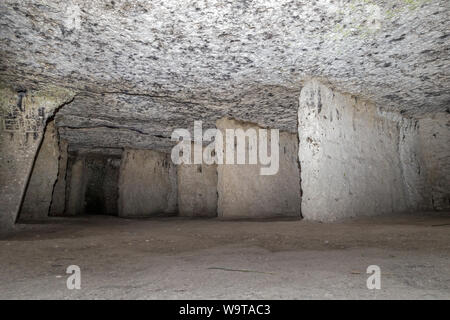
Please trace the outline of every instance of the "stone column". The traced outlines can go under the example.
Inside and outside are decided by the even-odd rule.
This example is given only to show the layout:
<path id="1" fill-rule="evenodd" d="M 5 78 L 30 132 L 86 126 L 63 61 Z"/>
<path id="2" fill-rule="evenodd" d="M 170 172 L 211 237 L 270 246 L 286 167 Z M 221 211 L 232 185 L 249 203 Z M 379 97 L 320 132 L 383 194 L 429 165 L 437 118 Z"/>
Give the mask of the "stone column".
<path id="1" fill-rule="evenodd" d="M 87 179 L 85 161 L 85 156 L 77 154 L 75 157 L 70 159 L 68 165 L 67 187 L 66 190 L 66 209 L 65 211 L 66 215 L 72 216 L 80 214 L 84 212 L 85 196 L 86 187 Z"/>
<path id="2" fill-rule="evenodd" d="M 48 217 L 50 207 L 54 188 L 58 173 L 59 148 L 58 143 L 57 131 L 55 127 L 54 121 L 50 121 L 46 127 L 43 142 L 38 152 L 36 160 L 33 167 L 32 172 L 26 191 L 24 199 L 19 216 L 20 221 L 31 220 L 38 220 Z"/>
<path id="3" fill-rule="evenodd" d="M 66 192 L 66 178 L 68 158 L 68 143 L 64 140 L 59 140 L 59 153 L 60 155 L 58 165 L 58 174 L 56 183 L 54 187 L 52 201 L 50 211 L 50 216 L 59 216 L 64 215 L 65 208 Z"/>
<path id="4" fill-rule="evenodd" d="M 121 163 L 119 182 L 119 216 L 126 217 L 142 217 L 177 214 L 177 185 L 176 166 L 171 162 L 170 154 L 149 150 L 141 150 L 127 149 L 123 151 Z"/>
<path id="5" fill-rule="evenodd" d="M 420 167 L 421 169 L 420 173 L 423 180 L 421 186 L 425 185 L 429 192 L 426 194 L 425 203 L 425 207 L 435 210 L 450 210 L 450 150 L 449 146 L 450 142 L 450 113 L 444 112 L 421 118 L 418 122 L 418 134 L 421 153 L 420 159 L 422 160 Z"/>
<path id="6" fill-rule="evenodd" d="M 299 156 L 301 167 L 301 176 L 303 196 L 302 201 L 302 214 L 307 220 L 330 221 L 346 217 L 365 216 L 406 210 L 406 194 L 399 151 L 399 119 L 381 113 L 374 104 L 350 95 L 341 93 L 314 80 L 305 83 L 301 92 L 298 117 L 299 127 Z"/>
<path id="7" fill-rule="evenodd" d="M 38 91 L 16 92 L 3 86 L 0 90 L 0 209 L 0 235 L 12 230 L 18 214 L 37 151 L 41 143 L 45 126 L 49 117 L 53 115 L 56 109 L 72 100 L 74 94 L 66 90 L 54 88 Z"/>

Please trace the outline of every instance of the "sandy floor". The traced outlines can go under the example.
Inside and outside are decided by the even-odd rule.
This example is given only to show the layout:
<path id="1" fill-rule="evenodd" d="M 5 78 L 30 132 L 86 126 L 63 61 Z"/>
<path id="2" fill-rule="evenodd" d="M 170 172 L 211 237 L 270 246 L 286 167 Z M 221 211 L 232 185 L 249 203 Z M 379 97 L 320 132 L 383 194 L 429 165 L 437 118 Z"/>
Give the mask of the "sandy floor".
<path id="1" fill-rule="evenodd" d="M 222 298 L 241 299 L 385 299 L 411 298 L 432 299 L 439 298 L 450 299 L 450 216 L 404 216 L 357 219 L 339 223 L 325 224 L 302 221 L 245 221 L 189 220 L 177 218 L 132 220 L 109 217 L 55 218 L 41 224 L 18 225 L 19 230 L 14 236 L 0 241 L 0 299 L 41 299 L 101 299 L 106 298 L 125 299 L 218 299 Z M 70 265 L 78 265 L 81 269 L 81 290 L 67 290 L 65 269 Z M 381 268 L 381 290 L 368 290 L 366 268 L 373 263 Z"/>

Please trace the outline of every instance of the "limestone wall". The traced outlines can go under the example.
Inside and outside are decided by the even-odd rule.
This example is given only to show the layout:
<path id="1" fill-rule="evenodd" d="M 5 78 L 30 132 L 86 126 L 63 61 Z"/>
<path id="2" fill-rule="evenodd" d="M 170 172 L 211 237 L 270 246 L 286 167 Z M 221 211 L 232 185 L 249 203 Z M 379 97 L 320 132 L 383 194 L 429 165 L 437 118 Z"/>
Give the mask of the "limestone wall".
<path id="1" fill-rule="evenodd" d="M 284 132 L 280 132 L 279 163 L 278 173 L 274 175 L 261 175 L 260 169 L 262 165 L 258 160 L 258 164 L 218 164 L 218 216 L 224 218 L 253 218 L 286 216 L 301 217 L 300 208 L 301 201 L 300 182 L 300 175 L 297 156 L 298 152 L 298 142 L 297 135 Z M 227 129 L 235 129 L 239 128 L 245 130 L 252 128 L 258 130 L 259 126 L 230 119 L 222 119 L 217 122 L 217 128 L 223 132 Z M 226 154 L 226 146 L 224 142 L 224 154 Z M 249 151 L 247 144 L 246 149 L 247 156 Z"/>
<path id="2" fill-rule="evenodd" d="M 34 164 L 32 172 L 26 191 L 24 200 L 21 209 L 19 218 L 21 221 L 28 220 L 42 219 L 48 217 L 54 187 L 58 176 L 59 156 L 59 149 L 57 131 L 52 120 L 46 127 L 43 141 L 38 151 L 37 157 Z"/>
<path id="3" fill-rule="evenodd" d="M 431 116 L 427 116 L 417 120 L 403 121 L 401 137 L 400 152 L 402 159 L 405 182 L 409 198 L 409 208 L 412 210 L 446 210 L 450 209 L 450 148 L 448 147 L 450 143 L 450 114 L 446 113 L 441 113 Z"/>
<path id="4" fill-rule="evenodd" d="M 78 215 L 84 213 L 85 197 L 86 190 L 87 184 L 87 177 L 85 163 L 85 157 L 82 155 L 77 155 L 74 157 L 69 157 L 68 164 L 68 170 L 66 178 L 67 178 L 65 215 L 73 216 L 74 215 Z"/>
<path id="5" fill-rule="evenodd" d="M 195 164 L 182 164 L 177 166 L 178 203 L 179 215 L 189 217 L 213 217 L 217 216 L 217 165 Z M 193 144 L 191 150 L 194 150 Z"/>
<path id="6" fill-rule="evenodd" d="M 118 184 L 120 171 L 120 167 L 121 159 L 111 158 L 107 158 L 106 162 L 103 181 L 102 186 L 102 192 L 104 196 L 104 209 L 103 213 L 107 215 L 118 215 Z"/>
<path id="7" fill-rule="evenodd" d="M 56 216 L 63 215 L 65 211 L 66 175 L 67 171 L 68 153 L 67 155 L 68 143 L 64 140 L 59 140 L 59 151 L 60 155 L 59 159 L 58 174 L 56 183 L 53 191 L 53 195 L 49 215 Z"/>
<path id="8" fill-rule="evenodd" d="M 119 182 L 119 215 L 125 217 L 142 217 L 160 215 L 176 214 L 177 209 L 177 179 L 176 168 L 170 158 L 170 154 L 162 153 L 150 150 L 141 150 L 127 149 L 123 152 L 121 164 Z"/>
<path id="9" fill-rule="evenodd" d="M 407 202 L 407 209 L 412 211 L 419 210 L 430 210 L 431 208 L 429 200 L 430 198 L 430 191 L 426 182 L 426 171 L 423 164 L 424 160 L 422 154 L 421 145 L 419 137 L 419 121 L 415 119 L 399 119 L 400 126 L 399 149 L 399 153 L 402 165 L 402 171 Z"/>
<path id="10" fill-rule="evenodd" d="M 38 147 L 42 140 L 44 128 L 48 118 L 54 113 L 55 109 L 70 101 L 74 97 L 72 92 L 55 88 L 39 91 L 17 92 L 1 86 L 0 91 L 0 205 L 1 209 L 0 216 L 0 234 L 6 233 L 12 229 L 20 207 L 35 158 Z"/>
<path id="11" fill-rule="evenodd" d="M 300 95 L 299 116 L 299 154 L 303 194 L 302 203 L 302 213 L 305 218 L 314 220 L 331 221 L 339 218 L 402 211 L 407 208 L 407 196 L 403 179 L 403 169 L 400 160 L 399 147 L 400 127 L 397 121 L 379 113 L 377 108 L 372 104 L 349 95 L 340 93 L 312 79 L 305 83 Z"/>
<path id="12" fill-rule="evenodd" d="M 423 164 L 426 170 L 426 181 L 429 187 L 431 193 L 430 198 L 431 207 L 436 210 L 446 210 L 450 209 L 450 124 L 450 113 L 441 113 L 425 118 L 419 119 L 419 136 L 423 154 Z"/>

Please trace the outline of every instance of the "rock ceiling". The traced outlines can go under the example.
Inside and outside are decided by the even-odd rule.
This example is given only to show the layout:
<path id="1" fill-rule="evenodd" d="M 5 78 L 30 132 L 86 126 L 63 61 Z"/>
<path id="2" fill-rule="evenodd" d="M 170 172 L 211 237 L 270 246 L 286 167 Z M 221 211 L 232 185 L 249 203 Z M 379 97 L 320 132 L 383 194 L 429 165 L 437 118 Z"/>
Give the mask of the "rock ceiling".
<path id="1" fill-rule="evenodd" d="M 341 90 L 375 102 L 382 109 L 399 111 L 406 116 L 420 117 L 427 113 L 448 111 L 450 99 L 449 49 L 450 45 L 450 2 L 446 0 L 355 0 L 279 1 L 159 0 L 66 1 L 48 0 L 34 1 L 2 0 L 0 4 L 0 80 L 19 89 L 43 86 L 51 84 L 75 89 L 78 93 L 72 103 L 61 109 L 56 118 L 61 135 L 73 145 L 99 147 L 167 148 L 171 131 L 177 127 L 191 128 L 194 120 L 203 120 L 206 127 L 213 126 L 215 120 L 225 115 L 295 132 L 299 92 L 303 81 L 310 77 L 322 78 Z"/>

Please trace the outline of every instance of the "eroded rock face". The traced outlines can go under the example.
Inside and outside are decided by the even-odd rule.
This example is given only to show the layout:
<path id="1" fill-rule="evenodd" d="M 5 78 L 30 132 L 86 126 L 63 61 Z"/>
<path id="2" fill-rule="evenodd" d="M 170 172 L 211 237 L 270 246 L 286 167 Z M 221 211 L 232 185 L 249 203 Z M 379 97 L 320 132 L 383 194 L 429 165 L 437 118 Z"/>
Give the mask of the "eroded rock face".
<path id="1" fill-rule="evenodd" d="M 350 95 L 341 93 L 328 87 L 316 80 L 305 83 L 301 93 L 299 113 L 299 157 L 301 166 L 302 200 L 302 213 L 305 218 L 313 220 L 328 221 L 349 217 L 407 211 L 432 210 L 447 210 L 450 206 L 449 186 L 450 176 L 450 151 L 447 145 L 450 140 L 450 116 L 446 113 L 417 120 L 406 119 L 397 113 L 386 113 L 371 103 Z"/>
<path id="2" fill-rule="evenodd" d="M 61 138 L 68 142 L 68 152 L 83 154 L 83 151 L 122 154 L 122 148 L 169 151 L 174 143 L 169 138 L 175 127 L 192 130 L 194 120 L 203 120 L 203 129 L 215 127 L 216 121 L 224 117 L 254 123 L 255 126 L 282 129 L 287 136 L 297 132 L 298 98 L 303 85 L 308 86 L 310 79 L 320 79 L 330 92 L 346 92 L 359 98 L 354 103 L 343 97 L 344 105 L 335 105 L 334 97 L 329 99 L 329 107 L 336 107 L 340 114 L 330 109 L 326 116 L 342 122 L 337 137 L 331 130 L 331 119 L 324 119 L 320 110 L 310 118 L 305 114 L 310 106 L 300 106 L 301 120 L 311 120 L 303 133 L 305 139 L 315 125 L 326 131 L 325 146 L 333 148 L 342 143 L 345 150 L 336 151 L 339 176 L 334 182 L 349 179 L 340 174 L 353 168 L 348 167 L 347 158 L 357 158 L 351 179 L 357 182 L 359 171 L 376 181 L 366 191 L 375 194 L 372 200 L 364 204 L 369 211 L 399 211 L 402 208 L 448 208 L 448 116 L 449 116 L 450 87 L 449 67 L 450 21 L 448 0 L 347 0 L 292 1 L 61 0 L 36 1 L 5 0 L 0 2 L 0 203 L 4 214 L 0 215 L 0 227 L 10 227 L 15 220 L 27 179 L 48 117 L 59 109 L 55 123 Z M 327 206 L 344 216 L 349 212 L 345 206 L 357 213 L 365 195 L 353 196 L 340 207 L 333 196 L 335 190 L 331 184 Z M 68 191 L 81 192 L 86 186 L 83 160 L 72 162 Z M 83 211 L 83 200 L 71 195 L 65 199 L 67 214 L 75 214 Z M 336 164 L 311 157 L 312 165 L 305 163 L 304 170 L 314 170 L 314 165 L 323 165 L 327 170 Z M 377 140 L 375 151 L 364 143 Z M 347 101 L 357 111 L 345 109 Z M 365 185 L 353 184 L 362 193 Z M 341 187 L 340 192 L 353 192 Z M 297 202 L 292 207 L 297 215 Z M 304 148 L 312 141 L 303 141 Z"/>
<path id="3" fill-rule="evenodd" d="M 18 87 L 42 86 L 53 84 L 74 88 L 81 92 L 106 93 L 105 97 L 80 97 L 80 104 L 66 109 L 59 119 L 63 136 L 77 144 L 101 144 L 95 139 L 97 134 L 104 135 L 106 146 L 137 142 L 135 147 L 152 146 L 167 148 L 159 136 L 167 136 L 155 122 L 165 127 L 183 126 L 191 117 L 213 123 L 218 117 L 227 116 L 294 132 L 298 96 L 303 81 L 310 77 L 327 78 L 337 89 L 371 100 L 384 109 L 402 111 L 404 115 L 419 117 L 426 113 L 448 110 L 449 93 L 448 56 L 450 22 L 448 18 L 449 4 L 448 0 L 414 0 L 284 1 L 198 1 L 158 0 L 70 1 L 50 0 L 45 2 L 6 0 L 0 3 L 1 27 L 0 31 L 1 47 L 0 75 L 2 79 Z"/>
<path id="4" fill-rule="evenodd" d="M 53 195 L 49 215 L 56 216 L 63 215 L 65 211 L 66 193 L 66 179 L 67 173 L 68 151 L 67 153 L 68 146 L 67 141 L 60 139 L 58 144 L 59 150 L 58 173 L 56 182 L 53 191 Z"/>
<path id="5" fill-rule="evenodd" d="M 175 165 L 170 161 L 170 155 L 152 150 L 138 150 L 126 149 L 123 153 L 121 162 L 119 184 L 119 197 L 118 204 L 120 217 L 144 217 L 176 214 L 177 210 L 177 173 Z"/>
<path id="6" fill-rule="evenodd" d="M 7 88 L 0 88 L 0 204 L 2 208 L 0 215 L 0 234 L 5 233 L 11 230 L 16 220 L 37 152 L 41 143 L 47 119 L 52 116 L 57 109 L 73 99 L 72 91 L 55 88 L 48 88 L 42 91 L 30 90 L 26 92 L 16 92 Z"/>
<path id="7" fill-rule="evenodd" d="M 302 215 L 309 220 L 329 221 L 350 217 L 406 211 L 407 204 L 399 150 L 400 129 L 396 120 L 380 114 L 378 109 L 371 103 L 350 95 L 337 92 L 315 80 L 305 84 L 301 92 L 299 114 L 299 156 L 301 167 L 301 179 L 303 195 L 302 202 Z"/>
<path id="8" fill-rule="evenodd" d="M 53 120 L 47 124 L 42 144 L 39 149 L 27 187 L 19 218 L 21 221 L 28 220 L 36 220 L 45 218 L 48 216 L 52 199 L 55 184 L 57 180 L 60 154 L 57 133 Z"/>
<path id="9" fill-rule="evenodd" d="M 271 133 L 268 133 L 267 146 L 267 152 L 263 151 L 264 155 L 273 155 L 272 150 L 279 153 L 279 167 L 270 174 L 263 175 L 261 169 L 270 166 L 261 163 L 261 144 L 251 146 L 247 141 L 244 147 L 246 157 L 245 164 L 237 164 L 237 157 L 240 141 L 235 141 L 234 164 L 227 164 L 227 148 L 233 145 L 234 139 L 230 143 L 226 136 L 226 129 L 241 129 L 247 133 L 251 130 L 255 130 L 259 142 L 261 138 L 259 127 L 254 124 L 225 118 L 217 121 L 217 128 L 222 131 L 224 139 L 223 145 L 224 163 L 217 166 L 218 178 L 217 186 L 218 196 L 218 216 L 225 219 L 236 218 L 301 217 L 300 209 L 301 201 L 300 178 L 300 171 L 298 163 L 298 135 L 285 132 L 279 132 L 279 150 L 272 149 Z M 249 156 L 256 149 L 258 154 L 256 164 L 250 164 Z M 272 156 L 271 163 L 276 158 Z"/>
<path id="10" fill-rule="evenodd" d="M 68 164 L 68 168 L 66 194 L 65 201 L 66 199 L 65 211 L 65 215 L 73 216 L 78 215 L 84 213 L 84 208 L 85 196 L 87 180 L 88 178 L 86 174 L 85 163 L 85 157 L 82 155 L 75 155 L 77 157 L 69 158 Z"/>
<path id="11" fill-rule="evenodd" d="M 191 143 L 191 153 L 190 164 L 181 163 L 177 165 L 178 209 L 178 215 L 186 217 L 217 217 L 217 199 L 218 195 L 217 190 L 217 164 L 213 164 L 209 165 L 204 163 L 198 164 L 194 164 L 194 152 L 195 148 L 205 151 L 202 146 Z"/>
<path id="12" fill-rule="evenodd" d="M 170 140 L 173 130 L 177 128 L 185 128 L 192 132 L 195 119 L 202 121 L 204 129 L 214 128 L 216 120 L 224 116 L 231 116 L 235 118 L 262 123 L 266 126 L 275 127 L 286 131 L 295 132 L 296 128 L 296 121 L 297 103 L 292 98 L 299 91 L 282 88 L 265 88 L 260 92 L 248 92 L 234 103 L 224 102 L 203 102 L 199 103 L 149 95 L 105 94 L 79 94 L 72 103 L 57 114 L 56 119 L 61 137 L 68 140 L 73 147 L 89 147 L 118 148 L 131 147 L 164 151 L 168 152 L 174 144 Z"/>
<path id="13" fill-rule="evenodd" d="M 446 113 L 439 113 L 429 117 L 420 119 L 412 123 L 401 133 L 400 148 L 402 159 L 405 181 L 410 197 L 411 209 L 434 210 L 450 210 L 450 151 L 448 146 L 450 141 L 450 116 Z"/>

